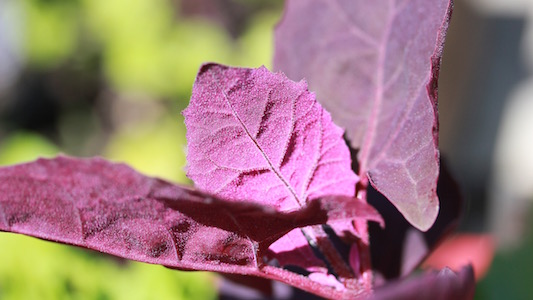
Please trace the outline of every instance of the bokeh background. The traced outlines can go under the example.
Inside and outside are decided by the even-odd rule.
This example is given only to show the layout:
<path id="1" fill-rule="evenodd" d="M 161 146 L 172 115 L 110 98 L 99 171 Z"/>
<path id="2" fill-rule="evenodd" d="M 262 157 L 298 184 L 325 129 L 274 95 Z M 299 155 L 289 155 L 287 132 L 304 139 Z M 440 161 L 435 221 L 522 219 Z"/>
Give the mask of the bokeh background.
<path id="1" fill-rule="evenodd" d="M 76 156 L 102 156 L 115 161 L 124 161 L 144 173 L 179 183 L 190 184 L 183 171 L 185 163 L 185 129 L 180 111 L 186 107 L 196 73 L 201 63 L 210 61 L 248 67 L 271 66 L 273 47 L 272 29 L 282 14 L 283 0 L 0 0 L 0 165 L 13 164 L 63 153 Z M 497 241 L 498 251 L 490 271 L 477 287 L 476 299 L 526 299 L 533 294 L 533 224 L 530 220 L 533 195 L 533 80 L 530 76 L 533 65 L 533 0 L 457 0 L 445 50 L 440 82 L 441 148 L 465 194 L 467 203 L 461 226 L 463 232 L 491 232 Z M 0 233 L 0 299 L 216 299 L 217 276 L 208 273 L 174 271 L 159 266 L 123 261 L 93 252 L 16 235 Z"/>

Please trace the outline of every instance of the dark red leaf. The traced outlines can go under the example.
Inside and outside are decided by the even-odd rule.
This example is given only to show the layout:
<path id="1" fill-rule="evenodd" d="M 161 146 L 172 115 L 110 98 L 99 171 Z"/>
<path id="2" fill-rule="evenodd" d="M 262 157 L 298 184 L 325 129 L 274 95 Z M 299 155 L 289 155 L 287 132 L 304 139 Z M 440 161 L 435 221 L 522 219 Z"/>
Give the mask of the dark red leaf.
<path id="1" fill-rule="evenodd" d="M 370 180 L 374 187 L 391 201 L 410 223 L 419 229 L 426 230 L 430 228 L 437 216 L 439 203 L 436 192 L 439 153 L 437 149 L 437 81 L 444 39 L 450 16 L 451 4 L 449 0 L 371 1 L 337 0 L 333 1 L 313 0 L 291 0 L 287 3 L 284 17 L 276 29 L 275 38 L 276 46 L 274 63 L 277 69 L 284 71 L 291 79 L 298 80 L 305 77 L 309 82 L 311 89 L 316 90 L 318 99 L 332 114 L 335 121 L 346 129 L 351 145 L 359 150 L 359 174 L 363 182 Z"/>
<path id="2" fill-rule="evenodd" d="M 300 209 L 288 212 L 280 212 L 271 207 L 242 201 L 226 201 L 207 194 L 142 175 L 125 165 L 112 163 L 99 158 L 81 159 L 60 157 L 53 159 L 41 159 L 32 163 L 0 168 L 0 230 L 20 233 L 45 239 L 84 247 L 130 259 L 182 269 L 205 270 L 258 276 L 289 282 L 304 289 L 331 292 L 329 287 L 317 287 L 319 284 L 297 274 L 265 265 L 261 253 L 272 242 L 294 228 L 336 220 L 366 218 L 381 220 L 376 211 L 366 204 L 337 197 L 315 199 Z"/>

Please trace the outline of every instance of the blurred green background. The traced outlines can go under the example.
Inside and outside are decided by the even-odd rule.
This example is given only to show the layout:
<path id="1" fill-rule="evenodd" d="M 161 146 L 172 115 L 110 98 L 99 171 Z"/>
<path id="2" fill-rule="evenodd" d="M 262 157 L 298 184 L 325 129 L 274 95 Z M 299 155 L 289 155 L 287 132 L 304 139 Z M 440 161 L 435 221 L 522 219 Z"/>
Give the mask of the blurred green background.
<path id="1" fill-rule="evenodd" d="M 270 66 L 273 49 L 272 30 L 281 14 L 283 1 L 113 0 L 0 0 L 0 166 L 29 161 L 41 156 L 49 157 L 61 153 L 77 156 L 102 156 L 117 161 L 124 161 L 144 173 L 180 183 L 190 184 L 183 171 L 185 164 L 185 129 L 180 111 L 186 107 L 197 70 L 204 61 L 252 67 Z M 0 299 L 216 299 L 216 275 L 202 272 L 182 272 L 151 265 L 120 260 L 82 249 L 47 242 L 18 235 L 0 233 Z"/>
<path id="2" fill-rule="evenodd" d="M 271 66 L 273 48 L 272 29 L 282 14 L 283 0 L 0 0 L 0 165 L 14 164 L 60 153 L 78 156 L 103 156 L 109 159 L 126 162 L 145 174 L 161 177 L 174 182 L 190 184 L 183 171 L 185 164 L 185 129 L 180 111 L 186 107 L 196 73 L 201 63 L 210 61 L 248 67 Z M 11 299 L 216 299 L 216 275 L 199 272 L 179 272 L 162 267 L 125 261 L 78 248 L 55 244 L 17 235 L 0 233 L 0 300 Z M 470 201 L 462 228 L 471 231 L 486 231 L 487 180 L 478 174 L 491 174 L 487 169 L 469 165 L 475 156 L 481 165 L 488 168 L 493 145 L 477 141 L 489 127 L 475 117 L 486 116 L 489 123 L 498 126 L 497 119 L 481 109 L 500 112 L 487 104 L 471 105 L 473 113 L 466 113 L 476 87 L 471 78 L 485 78 L 475 72 L 502 74 L 500 67 L 508 65 L 500 52 L 484 51 L 496 48 L 478 41 L 489 35 L 493 43 L 513 52 L 513 45 L 504 39 L 516 33 L 516 45 L 521 37 L 522 20 L 486 17 L 466 5 L 467 1 L 457 1 L 445 51 L 440 83 L 441 149 L 447 154 Z M 476 299 L 528 299 L 533 293 L 533 285 L 528 283 L 533 274 L 533 234 L 526 229 L 519 246 L 498 252 L 489 274 L 478 285 Z M 496 84 L 481 80 L 478 88 L 502 101 L 504 97 L 491 91 Z M 482 129 L 476 132 L 474 126 L 460 120 L 474 120 Z M 489 150 L 485 156 L 469 143 Z M 495 66 L 488 71 L 475 66 Z M 523 228 L 533 228 L 533 224 L 523 224 Z M 462 155 L 465 149 L 475 154 Z M 488 141 L 495 134 L 490 129 Z M 463 132 L 472 133 L 461 139 Z M 474 53 L 466 58 L 466 65 L 464 53 Z M 486 100 L 486 94 L 476 98 Z M 471 176 L 472 170 L 480 171 Z"/>

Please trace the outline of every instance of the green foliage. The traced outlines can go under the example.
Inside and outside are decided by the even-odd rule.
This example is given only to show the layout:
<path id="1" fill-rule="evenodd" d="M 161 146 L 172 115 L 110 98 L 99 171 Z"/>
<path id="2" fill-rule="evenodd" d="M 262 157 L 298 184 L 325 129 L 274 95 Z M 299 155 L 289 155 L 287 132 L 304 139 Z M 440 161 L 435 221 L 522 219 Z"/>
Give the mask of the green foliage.
<path id="1" fill-rule="evenodd" d="M 131 262 L 122 262 L 87 251 L 14 234 L 0 233 L 0 255 L 2 255 L 2 264 L 0 264 L 0 299 L 6 300 L 15 299 L 118 299 L 130 300 L 137 299 L 215 299 L 216 293 L 213 282 L 214 278 L 211 274 L 199 272 L 183 272 L 167 269 L 160 266 Z"/>
<path id="2" fill-rule="evenodd" d="M 182 272 L 158 266 L 114 259 L 99 253 L 43 241 L 25 236 L 5 233 L 0 233 L 0 255 L 2 259 L 0 266 L 0 300 L 19 299 L 128 299 L 214 299 L 216 295 L 215 275 L 199 272 Z M 151 126 L 138 125 L 127 132 L 119 133 L 115 142 L 110 145 L 110 152 L 118 157 L 122 157 L 148 171 L 175 180 L 184 180 L 182 168 L 185 159 L 183 154 L 171 152 L 180 149 L 184 139 L 183 127 L 168 119 Z M 57 155 L 58 148 L 41 136 L 33 133 L 18 132 L 2 140 L 0 146 L 0 165 L 14 164 L 33 160 L 39 157 Z M 142 160 L 154 156 L 156 160 Z M 166 174 L 163 169 L 175 171 Z"/>
<path id="3" fill-rule="evenodd" d="M 96 48 L 100 49 L 104 74 L 114 88 L 124 92 L 145 94 L 151 96 L 138 99 L 163 98 L 178 98 L 184 101 L 189 97 L 192 84 L 199 66 L 204 62 L 215 61 L 225 64 L 247 66 L 270 65 L 272 50 L 272 29 L 279 16 L 279 12 L 263 14 L 256 18 L 240 40 L 234 41 L 224 29 L 204 18 L 182 17 L 169 0 L 100 0 L 54 1 L 24 0 L 23 10 L 26 17 L 26 49 L 30 63 L 41 68 L 51 68 L 62 63 L 70 57 L 80 56 L 85 51 L 92 51 Z"/>
<path id="4" fill-rule="evenodd" d="M 39 135 L 27 132 L 17 132 L 1 140 L 0 141 L 0 165 L 6 165 L 31 161 L 40 157 L 51 157 L 55 155 L 59 152 L 58 148 L 46 139 Z"/>
<path id="5" fill-rule="evenodd" d="M 84 13 L 92 35 L 101 43 L 103 51 L 105 73 L 108 78 L 118 89 L 149 94 L 155 96 L 188 98 L 195 74 L 200 64 L 205 61 L 219 61 L 231 63 L 231 46 L 229 38 L 226 33 L 215 25 L 206 21 L 185 19 L 180 18 L 175 10 L 168 1 L 136 0 L 132 1 L 124 0 L 83 0 Z"/>
<path id="6" fill-rule="evenodd" d="M 181 116 L 168 116 L 157 122 L 149 121 L 128 126 L 113 135 L 105 151 L 105 156 L 113 160 L 125 162 L 144 174 L 159 177 L 176 182 L 188 183 L 184 170 L 186 159 L 184 150 L 186 146 L 185 133 L 184 125 Z"/>
<path id="7" fill-rule="evenodd" d="M 279 18 L 279 12 L 265 12 L 253 18 L 252 22 L 240 40 L 242 57 L 240 64 L 249 67 L 260 67 L 262 64 L 271 70 L 271 62 L 273 55 L 273 29 Z"/>
<path id="8" fill-rule="evenodd" d="M 60 63 L 73 53 L 76 47 L 77 39 L 78 23 L 76 19 L 76 8 L 75 1 L 50 1 L 24 0 L 22 3 L 24 11 L 25 23 L 25 47 L 27 58 L 32 65 L 42 68 L 46 68 L 51 67 Z"/>

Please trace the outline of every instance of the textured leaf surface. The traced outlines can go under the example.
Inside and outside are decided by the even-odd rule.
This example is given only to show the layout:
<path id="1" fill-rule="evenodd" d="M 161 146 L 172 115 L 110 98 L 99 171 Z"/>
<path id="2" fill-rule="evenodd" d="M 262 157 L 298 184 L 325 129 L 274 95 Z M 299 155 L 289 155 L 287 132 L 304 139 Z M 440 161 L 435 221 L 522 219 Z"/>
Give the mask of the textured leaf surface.
<path id="1" fill-rule="evenodd" d="M 436 99 L 437 95 L 437 80 L 444 39 L 452 4 L 447 0 L 430 1 L 424 0 L 385 0 L 371 1 L 337 0 L 333 1 L 315 0 L 289 0 L 286 6 L 285 14 L 275 32 L 275 68 L 283 71 L 293 80 L 308 79 L 311 89 L 316 91 L 318 99 L 332 114 L 335 121 L 346 129 L 351 145 L 358 149 L 359 173 L 363 181 L 367 175 L 371 183 L 392 202 L 408 221 L 421 230 L 427 230 L 433 224 L 438 212 L 438 200 L 436 188 L 438 174 L 437 125 Z"/>
<path id="2" fill-rule="evenodd" d="M 242 274 L 249 274 L 283 280 L 262 270 L 262 261 L 257 262 L 260 252 L 276 239 L 296 227 L 323 223 L 331 219 L 358 218 L 359 214 L 372 218 L 380 216 L 369 206 L 340 198 L 316 199 L 297 211 L 281 213 L 271 207 L 245 202 L 229 202 L 157 179 L 143 176 L 124 164 L 114 164 L 101 159 L 79 159 L 60 157 L 50 160 L 41 159 L 32 163 L 0 168 L 0 230 L 25 234 L 49 240 L 76 245 L 127 258 L 182 269 L 206 270 Z M 267 271 L 274 268 L 266 265 Z"/>
<path id="3" fill-rule="evenodd" d="M 256 69 L 234 68 L 213 64 L 208 64 L 201 67 L 194 86 L 190 105 L 184 112 L 187 127 L 188 153 L 188 176 L 202 189 L 232 199 L 247 199 L 275 206 L 284 210 L 296 208 L 305 204 L 307 200 L 333 194 L 353 196 L 357 178 L 350 168 L 351 162 L 349 151 L 342 138 L 343 131 L 332 123 L 330 116 L 307 90 L 307 84 L 303 82 L 294 83 L 281 74 L 273 74 L 263 67 Z"/>
<path id="4" fill-rule="evenodd" d="M 405 276 L 413 271 L 431 251 L 451 233 L 457 228 L 462 212 L 463 198 L 459 187 L 448 170 L 446 160 L 441 159 L 437 192 L 441 203 L 438 216 L 432 227 L 427 232 L 421 232 L 408 223 L 396 209 L 379 193 L 370 187 L 367 197 L 369 203 L 379 211 L 386 223 L 392 225 L 382 228 L 369 224 L 371 256 L 373 269 L 386 278 L 391 279 Z"/>
<path id="5" fill-rule="evenodd" d="M 213 64 L 205 64 L 199 71 L 189 106 L 184 112 L 187 127 L 188 153 L 188 175 L 199 188 L 229 199 L 243 199 L 275 206 L 281 210 L 294 209 L 306 204 L 310 200 L 329 195 L 353 197 L 358 177 L 352 172 L 349 150 L 342 137 L 343 131 L 333 123 L 329 114 L 320 105 L 308 90 L 305 82 L 293 82 L 283 75 L 271 73 L 264 67 L 257 69 L 234 68 Z M 324 266 L 322 262 L 316 259 L 306 239 L 299 230 L 279 240 L 272 247 L 273 252 L 300 258 L 300 267 Z M 286 261 L 280 255 L 277 261 Z"/>

